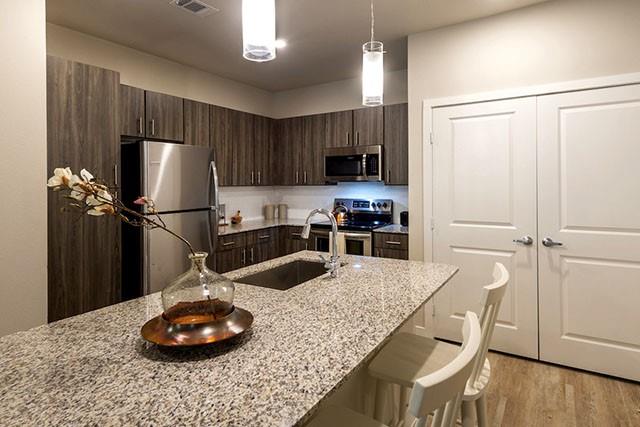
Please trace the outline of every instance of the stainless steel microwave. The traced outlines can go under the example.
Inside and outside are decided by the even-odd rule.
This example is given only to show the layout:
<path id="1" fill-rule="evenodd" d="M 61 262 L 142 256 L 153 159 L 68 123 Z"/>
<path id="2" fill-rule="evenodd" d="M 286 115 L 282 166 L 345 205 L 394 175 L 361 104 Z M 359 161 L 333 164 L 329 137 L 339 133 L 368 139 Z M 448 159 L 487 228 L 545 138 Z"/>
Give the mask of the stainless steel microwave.
<path id="1" fill-rule="evenodd" d="M 382 165 L 383 153 L 383 147 L 380 145 L 363 146 L 332 148 L 326 148 L 324 152 L 324 162 L 325 180 L 334 182 L 343 181 L 383 181 L 383 169 Z"/>

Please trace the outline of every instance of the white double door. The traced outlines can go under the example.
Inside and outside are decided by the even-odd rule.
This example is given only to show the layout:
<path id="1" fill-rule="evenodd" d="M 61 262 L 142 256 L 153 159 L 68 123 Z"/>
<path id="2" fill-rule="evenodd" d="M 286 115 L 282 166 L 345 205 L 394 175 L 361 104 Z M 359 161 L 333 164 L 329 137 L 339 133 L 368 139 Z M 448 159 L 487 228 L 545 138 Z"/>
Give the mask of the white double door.
<path id="1" fill-rule="evenodd" d="M 632 379 L 640 380 L 640 86 L 634 85 L 433 109 L 433 174 L 434 261 L 460 265 L 460 273 L 435 299 L 435 335 L 446 339 L 459 340 L 462 315 L 466 309 L 478 309 L 481 287 L 490 282 L 493 262 L 502 262 L 509 269 L 511 280 L 496 326 L 492 347 L 507 352 Z"/>

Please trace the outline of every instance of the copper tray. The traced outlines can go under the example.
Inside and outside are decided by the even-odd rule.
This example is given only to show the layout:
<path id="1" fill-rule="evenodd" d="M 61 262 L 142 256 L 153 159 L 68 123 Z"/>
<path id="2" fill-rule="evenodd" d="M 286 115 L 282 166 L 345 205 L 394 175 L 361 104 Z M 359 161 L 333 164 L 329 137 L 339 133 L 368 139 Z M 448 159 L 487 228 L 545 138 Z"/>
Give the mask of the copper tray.
<path id="1" fill-rule="evenodd" d="M 174 347 L 206 345 L 223 341 L 239 335 L 248 329 L 251 325 L 253 321 L 253 315 L 248 311 L 235 306 L 230 314 L 222 318 L 209 322 L 190 324 L 178 324 L 167 321 L 163 314 L 158 316 L 145 323 L 141 330 L 142 337 L 147 341 L 161 346 Z"/>

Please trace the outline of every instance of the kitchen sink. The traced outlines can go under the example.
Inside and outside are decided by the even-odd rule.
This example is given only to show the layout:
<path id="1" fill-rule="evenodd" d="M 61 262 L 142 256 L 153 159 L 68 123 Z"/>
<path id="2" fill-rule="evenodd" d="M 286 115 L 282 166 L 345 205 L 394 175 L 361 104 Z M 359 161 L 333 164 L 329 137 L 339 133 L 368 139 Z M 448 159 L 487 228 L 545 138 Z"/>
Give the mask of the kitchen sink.
<path id="1" fill-rule="evenodd" d="M 239 279 L 233 280 L 236 282 L 274 289 L 281 290 L 286 290 L 313 279 L 327 273 L 323 262 L 310 261 L 304 260 L 296 260 L 271 269 L 245 276 Z"/>

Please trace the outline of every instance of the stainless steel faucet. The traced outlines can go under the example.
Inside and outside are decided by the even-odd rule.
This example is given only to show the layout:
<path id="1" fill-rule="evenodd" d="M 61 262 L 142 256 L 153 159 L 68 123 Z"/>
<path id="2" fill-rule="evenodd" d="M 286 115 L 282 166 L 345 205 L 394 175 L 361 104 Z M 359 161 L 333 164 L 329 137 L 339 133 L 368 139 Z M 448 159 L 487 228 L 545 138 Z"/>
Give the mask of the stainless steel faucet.
<path id="1" fill-rule="evenodd" d="M 325 209 L 315 209 L 309 213 L 302 231 L 301 237 L 308 240 L 311 226 L 309 221 L 314 216 L 318 214 L 324 215 L 330 219 L 332 228 L 332 242 L 331 255 L 328 259 L 320 254 L 320 258 L 325 262 L 325 267 L 330 274 L 330 278 L 336 278 L 338 269 L 340 266 L 337 246 L 338 234 L 338 228 L 336 220 L 333 214 L 329 211 Z"/>

